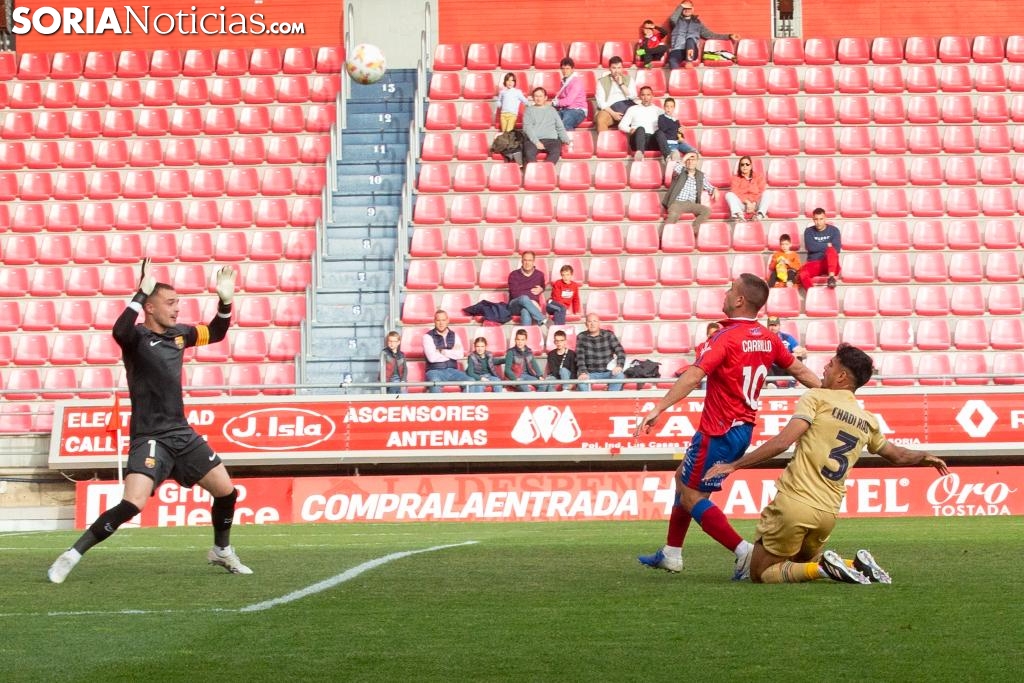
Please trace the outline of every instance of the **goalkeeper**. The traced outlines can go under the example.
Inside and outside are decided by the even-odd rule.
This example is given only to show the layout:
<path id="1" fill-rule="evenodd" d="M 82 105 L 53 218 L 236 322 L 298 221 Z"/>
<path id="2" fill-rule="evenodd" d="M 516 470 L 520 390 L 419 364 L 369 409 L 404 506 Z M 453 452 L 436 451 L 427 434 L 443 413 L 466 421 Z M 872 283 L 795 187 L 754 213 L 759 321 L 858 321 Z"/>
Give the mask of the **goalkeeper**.
<path id="1" fill-rule="evenodd" d="M 130 442 L 123 498 L 120 502 L 100 515 L 70 549 L 58 557 L 48 570 L 48 579 L 54 583 L 61 583 L 89 549 L 109 537 L 123 524 L 139 514 L 158 485 L 170 477 L 186 488 L 197 484 L 211 493 L 214 545 L 207 557 L 210 564 L 218 565 L 235 574 L 251 574 L 252 570 L 241 563 L 229 541 L 237 494 L 225 466 L 203 438 L 188 424 L 184 411 L 181 380 L 183 357 L 185 348 L 215 343 L 225 338 L 230 321 L 236 274 L 229 265 L 217 272 L 218 313 L 208 325 L 178 325 L 179 298 L 172 287 L 158 282 L 147 271 L 150 262 L 147 258 L 143 263 L 139 290 L 114 324 L 113 337 L 122 350 L 131 402 Z M 135 324 L 139 312 L 144 314 L 143 323 Z"/>

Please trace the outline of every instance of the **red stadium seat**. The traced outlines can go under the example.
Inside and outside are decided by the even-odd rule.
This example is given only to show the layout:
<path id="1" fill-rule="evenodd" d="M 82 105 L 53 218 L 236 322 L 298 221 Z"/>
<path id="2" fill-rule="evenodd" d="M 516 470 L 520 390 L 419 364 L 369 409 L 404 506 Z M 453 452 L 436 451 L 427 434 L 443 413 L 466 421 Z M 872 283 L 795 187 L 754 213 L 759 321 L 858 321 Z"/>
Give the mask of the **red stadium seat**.
<path id="1" fill-rule="evenodd" d="M 993 380 L 995 384 L 1021 384 L 1024 380 L 1024 354 L 1009 352 L 995 354 L 993 364 L 993 374 L 997 377 Z"/>
<path id="2" fill-rule="evenodd" d="M 809 65 L 819 64 L 824 65 L 829 65 L 834 63 L 836 59 L 836 46 L 832 39 L 828 38 L 810 38 L 805 41 L 804 48 L 804 62 Z"/>
<path id="3" fill-rule="evenodd" d="M 839 309 L 836 290 L 823 287 L 814 287 L 806 292 L 805 307 L 805 314 L 812 317 L 827 317 L 834 318 L 838 316 Z"/>
<path id="4" fill-rule="evenodd" d="M 767 122 L 772 125 L 792 125 L 799 122 L 800 116 L 797 100 L 791 96 L 773 96 L 768 99 L 766 117 L 767 115 Z"/>
<path id="5" fill-rule="evenodd" d="M 902 186 L 907 184 L 909 179 L 906 167 L 903 159 L 899 157 L 882 157 L 876 159 L 874 177 L 875 184 L 883 186 Z M 840 178 L 843 184 L 851 184 L 847 181 L 862 180 L 870 181 L 870 176 L 864 177 L 861 173 L 870 171 L 870 167 L 866 168 L 862 165 L 858 168 L 857 163 L 854 159 L 845 159 L 843 167 L 844 172 L 848 167 L 851 172 L 851 177 L 847 179 L 841 170 Z M 846 166 L 849 161 L 851 166 Z"/>
<path id="6" fill-rule="evenodd" d="M 847 94 L 864 94 L 869 92 L 870 88 L 870 81 L 867 69 L 863 66 L 845 66 L 840 68 L 836 80 L 836 87 L 840 93 Z"/>
<path id="7" fill-rule="evenodd" d="M 844 283 L 873 283 L 875 280 L 874 262 L 871 254 L 862 252 L 843 252 L 840 257 L 842 272 L 842 276 Z"/>
<path id="8" fill-rule="evenodd" d="M 772 48 L 772 55 L 771 60 L 773 64 L 780 65 L 802 65 L 804 62 L 804 46 L 800 38 L 778 38 L 773 41 Z"/>
<path id="9" fill-rule="evenodd" d="M 985 312 L 985 304 L 983 291 L 979 285 L 964 285 L 953 289 L 949 303 L 949 309 L 954 315 L 963 316 L 982 316 Z"/>
<path id="10" fill-rule="evenodd" d="M 487 178 L 484 165 L 479 163 L 463 163 L 457 165 L 455 169 L 455 175 L 452 181 L 452 188 L 457 192 L 481 192 L 487 187 Z M 515 164 L 502 164 L 491 168 L 494 173 L 493 169 L 511 167 L 516 168 Z"/>
<path id="11" fill-rule="evenodd" d="M 997 318 L 992 321 L 989 337 L 991 348 L 999 350 L 1019 350 L 1024 348 L 1024 325 L 1019 317 L 1010 318 Z"/>
<path id="12" fill-rule="evenodd" d="M 577 69 L 589 69 L 596 68 L 601 65 L 601 51 L 596 42 L 590 41 L 574 41 L 570 43 L 567 56 L 574 60 Z M 627 66 L 631 63 L 632 53 L 620 55 Z"/>
<path id="13" fill-rule="evenodd" d="M 846 37 L 839 40 L 837 48 L 837 55 L 838 61 L 842 64 L 866 64 L 874 57 L 874 53 L 866 38 L 856 38 Z M 902 50 L 900 50 L 899 59 L 894 61 L 902 61 Z"/>
<path id="14" fill-rule="evenodd" d="M 503 70 L 523 70 L 532 67 L 532 52 L 527 42 L 507 42 L 502 45 L 499 57 L 499 67 Z"/>
<path id="15" fill-rule="evenodd" d="M 836 114 L 831 97 L 821 96 L 811 96 L 804 99 L 804 123 L 811 125 L 833 125 L 836 121 Z"/>
<path id="16" fill-rule="evenodd" d="M 843 311 L 846 316 L 874 316 L 878 315 L 878 308 L 874 288 L 870 287 L 860 287 L 858 288 L 851 288 L 847 290 L 843 298 Z M 843 282 L 853 282 L 844 266 L 843 273 Z"/>
<path id="17" fill-rule="evenodd" d="M 509 256 L 516 253 L 516 240 L 515 235 L 511 226 L 489 226 L 484 233 L 482 240 L 478 245 L 475 228 L 467 228 L 464 232 L 456 228 L 449 229 L 447 248 L 449 256 L 465 255 L 469 256 L 481 253 L 486 256 Z M 459 242 L 461 236 L 461 245 Z"/>
<path id="18" fill-rule="evenodd" d="M 971 61 L 971 39 L 965 36 L 944 36 L 939 40 L 938 49 L 938 59 L 944 63 L 965 63 Z"/>
<path id="19" fill-rule="evenodd" d="M 764 68 L 750 66 L 737 69 L 734 85 L 735 91 L 737 95 L 760 96 L 767 94 L 767 81 L 766 72 Z"/>
<path id="20" fill-rule="evenodd" d="M 956 321 L 953 338 L 953 344 L 959 350 L 983 350 L 989 347 L 989 335 L 984 320 L 979 318 L 963 318 Z"/>
<path id="21" fill-rule="evenodd" d="M 985 156 L 982 160 L 979 176 L 982 185 L 1004 185 L 1014 183 L 1014 173 L 1011 167 L 1011 163 L 1009 158 L 1005 156 Z M 1022 174 L 1024 174 L 1024 162 L 1017 162 L 1020 166 Z"/>
<path id="22" fill-rule="evenodd" d="M 935 38 L 929 37 L 921 37 L 913 36 L 907 38 L 905 45 L 905 58 L 907 62 L 915 64 L 932 64 L 938 59 L 938 42 Z"/>
<path id="23" fill-rule="evenodd" d="M 838 147 L 839 153 L 845 155 L 861 155 L 868 154 L 872 151 L 872 146 L 869 128 L 861 126 L 845 126 L 840 129 L 840 135 Z"/>
<path id="24" fill-rule="evenodd" d="M 840 341 L 840 335 L 837 322 L 833 320 L 812 320 L 807 323 L 806 329 L 804 335 L 804 347 L 811 351 L 819 351 L 834 352 Z"/>
<path id="25" fill-rule="evenodd" d="M 913 357 L 909 354 L 901 353 L 882 355 L 879 373 L 883 378 L 880 383 L 884 386 L 912 386 L 915 382 L 913 378 L 900 376 L 910 376 L 916 374 Z"/>
<path id="26" fill-rule="evenodd" d="M 880 126 L 875 129 L 875 133 L 874 152 L 881 154 L 902 154 L 906 152 L 907 146 L 904 132 L 902 127 L 888 126 Z"/>
<path id="27" fill-rule="evenodd" d="M 654 319 L 658 312 L 654 299 L 654 291 L 648 287 L 647 289 L 628 289 L 623 300 L 622 313 L 623 320 L 634 320 L 649 321 Z"/>
<path id="28" fill-rule="evenodd" d="M 658 282 L 658 267 L 652 256 L 631 256 L 626 259 L 623 275 L 623 283 L 629 287 L 654 287 Z"/>
<path id="29" fill-rule="evenodd" d="M 433 70 L 438 71 L 457 71 L 465 68 L 465 52 L 462 44 L 449 44 L 441 43 L 436 46 L 434 50 L 432 66 Z"/>
<path id="30" fill-rule="evenodd" d="M 767 80 L 767 93 L 773 95 L 793 95 L 798 93 L 800 89 L 800 80 L 797 70 L 791 66 L 777 66 L 769 69 Z M 684 94 L 682 93 L 672 93 L 671 88 L 672 78 L 670 78 L 670 94 Z M 831 80 L 831 72 L 830 70 L 827 78 Z M 678 72 L 673 72 L 673 75 Z"/>
<path id="31" fill-rule="evenodd" d="M 610 319 L 614 320 L 619 318 L 619 305 L 617 295 L 614 290 L 609 290 L 605 291 L 592 291 L 587 294 L 584 304 L 585 315 L 593 313 L 606 320 Z"/>
<path id="32" fill-rule="evenodd" d="M 662 285 L 669 286 L 688 286 L 694 282 L 694 276 L 690 257 L 679 255 L 672 255 L 663 257 L 659 274 L 659 281 Z"/>
<path id="33" fill-rule="evenodd" d="M 933 350 L 944 351 L 949 349 L 952 344 L 952 340 L 948 322 L 943 318 L 927 318 L 919 321 L 916 328 L 916 345 L 919 350 Z M 886 323 L 892 323 L 897 321 L 886 321 Z"/>
<path id="34" fill-rule="evenodd" d="M 893 65 L 875 67 L 871 75 L 871 88 L 875 93 L 896 94 L 903 93 L 906 89 L 903 73 L 901 67 Z"/>
<path id="35" fill-rule="evenodd" d="M 689 325 L 685 323 L 673 322 L 663 322 L 658 327 L 658 333 L 656 343 L 656 347 L 659 353 L 666 354 L 677 354 L 690 353 L 692 346 Z"/>
<path id="36" fill-rule="evenodd" d="M 661 290 L 658 307 L 658 317 L 664 320 L 683 320 L 691 318 L 693 314 L 693 309 L 688 290 L 675 288 L 675 289 L 665 288 Z M 624 316 L 629 313 L 629 308 L 624 312 Z"/>
<path id="37" fill-rule="evenodd" d="M 865 351 L 874 351 L 877 346 L 877 334 L 874 321 L 869 319 L 862 319 L 858 320 L 849 320 L 843 325 L 841 342 L 851 344 Z"/>
<path id="38" fill-rule="evenodd" d="M 809 155 L 831 155 L 836 153 L 836 143 L 833 129 L 828 127 L 816 127 L 812 128 L 807 128 L 804 132 L 805 136 L 804 141 L 804 152 Z M 794 154 L 799 152 L 799 145 L 794 152 L 787 153 Z"/>
<path id="39" fill-rule="evenodd" d="M 915 297 L 914 308 L 916 314 L 922 316 L 948 316 L 950 311 L 948 298 L 945 287 L 939 286 L 926 286 L 918 287 Z"/>
<path id="40" fill-rule="evenodd" d="M 986 221 L 984 235 L 984 244 L 987 249 L 1015 249 L 1022 243 L 1018 238 L 1018 231 L 1013 221 L 1008 219 L 995 219 Z"/>

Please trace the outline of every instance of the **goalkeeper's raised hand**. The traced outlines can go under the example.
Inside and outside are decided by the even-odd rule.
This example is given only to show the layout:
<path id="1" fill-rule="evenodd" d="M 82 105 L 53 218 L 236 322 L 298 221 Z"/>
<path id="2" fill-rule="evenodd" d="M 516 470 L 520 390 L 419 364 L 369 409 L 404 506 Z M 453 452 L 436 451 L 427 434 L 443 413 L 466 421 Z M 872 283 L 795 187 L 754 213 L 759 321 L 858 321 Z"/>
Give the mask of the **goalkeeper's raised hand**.
<path id="1" fill-rule="evenodd" d="M 147 297 L 152 294 L 157 283 L 155 277 L 148 273 L 150 262 L 150 258 L 145 258 L 142 263 L 141 268 L 139 290 Z"/>
<path id="2" fill-rule="evenodd" d="M 236 272 L 231 266 L 224 266 L 217 272 L 217 279 L 216 290 L 221 302 L 226 305 L 231 305 L 235 290 Z"/>

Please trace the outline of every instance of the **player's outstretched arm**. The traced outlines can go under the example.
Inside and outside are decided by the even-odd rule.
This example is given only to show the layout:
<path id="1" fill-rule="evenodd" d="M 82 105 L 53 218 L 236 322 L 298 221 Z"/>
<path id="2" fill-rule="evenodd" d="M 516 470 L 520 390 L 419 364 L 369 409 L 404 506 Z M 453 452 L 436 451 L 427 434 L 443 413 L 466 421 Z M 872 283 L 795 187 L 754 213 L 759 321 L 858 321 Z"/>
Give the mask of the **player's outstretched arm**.
<path id="1" fill-rule="evenodd" d="M 220 302 L 217 313 L 208 326 L 209 330 L 209 343 L 216 343 L 226 337 L 230 322 L 237 272 L 230 266 L 224 266 L 217 272 L 216 281 L 216 289 Z"/>
<path id="2" fill-rule="evenodd" d="M 877 454 L 895 465 L 921 465 L 934 467 L 942 476 L 949 473 L 946 463 L 941 459 L 927 451 L 916 451 L 887 442 L 883 448 Z"/>
<path id="3" fill-rule="evenodd" d="M 687 396 L 698 386 L 705 376 L 704 370 L 692 364 L 683 373 L 665 395 L 661 398 L 657 404 L 643 419 L 637 427 L 634 436 L 638 436 L 649 433 L 657 421 L 662 412 Z"/>
<path id="4" fill-rule="evenodd" d="M 146 258 L 142 262 L 140 269 L 140 282 L 138 291 L 115 322 L 112 328 L 112 335 L 117 342 L 123 346 L 130 343 L 135 333 L 135 326 L 138 314 L 142 312 L 146 300 L 153 292 L 157 283 L 155 277 L 150 274 L 150 259 Z"/>
<path id="5" fill-rule="evenodd" d="M 719 463 L 709 469 L 704 476 L 704 480 L 708 480 L 723 476 L 727 476 L 736 470 L 752 466 L 771 459 L 789 449 L 811 426 L 805 419 L 793 418 L 780 433 L 754 450 L 746 454 L 738 460 L 732 463 Z"/>
<path id="6" fill-rule="evenodd" d="M 821 383 L 820 378 L 815 375 L 811 370 L 798 359 L 794 359 L 793 365 L 786 369 L 788 373 L 796 379 L 803 385 L 808 388 L 821 388 Z"/>

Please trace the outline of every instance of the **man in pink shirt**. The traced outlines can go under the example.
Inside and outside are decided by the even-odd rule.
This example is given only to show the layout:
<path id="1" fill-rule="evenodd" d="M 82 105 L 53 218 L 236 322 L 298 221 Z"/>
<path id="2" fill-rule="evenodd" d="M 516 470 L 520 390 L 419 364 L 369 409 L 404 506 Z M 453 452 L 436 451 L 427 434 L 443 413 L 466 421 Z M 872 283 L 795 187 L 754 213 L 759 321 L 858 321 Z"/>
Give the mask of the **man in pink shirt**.
<path id="1" fill-rule="evenodd" d="M 584 83 L 581 78 L 574 73 L 575 65 L 573 59 L 566 57 L 559 63 L 563 78 L 561 87 L 553 100 L 553 104 L 561 119 L 566 130 L 574 130 L 587 116 L 587 102 Z"/>

